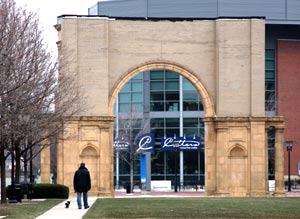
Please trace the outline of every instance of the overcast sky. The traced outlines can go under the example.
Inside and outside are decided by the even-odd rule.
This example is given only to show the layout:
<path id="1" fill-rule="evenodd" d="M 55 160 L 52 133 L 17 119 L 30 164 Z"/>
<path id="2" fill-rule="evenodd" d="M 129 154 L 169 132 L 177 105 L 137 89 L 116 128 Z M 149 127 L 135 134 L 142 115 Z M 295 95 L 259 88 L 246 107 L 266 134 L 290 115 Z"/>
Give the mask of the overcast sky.
<path id="1" fill-rule="evenodd" d="M 40 29 L 42 29 L 45 35 L 45 41 L 48 45 L 51 52 L 55 52 L 56 54 L 56 49 L 57 33 L 53 25 L 57 24 L 57 16 L 64 14 L 69 14 L 88 15 L 88 9 L 94 5 L 99 1 L 97 0 L 14 0 L 18 6 L 26 6 L 27 9 L 33 12 L 38 12 L 40 23 Z"/>

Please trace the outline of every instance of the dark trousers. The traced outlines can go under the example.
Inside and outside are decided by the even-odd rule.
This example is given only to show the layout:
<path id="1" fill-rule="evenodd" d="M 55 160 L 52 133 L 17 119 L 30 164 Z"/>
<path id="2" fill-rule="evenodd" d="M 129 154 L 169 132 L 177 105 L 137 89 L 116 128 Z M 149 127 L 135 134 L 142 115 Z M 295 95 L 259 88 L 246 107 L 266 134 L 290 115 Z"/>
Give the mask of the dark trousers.
<path id="1" fill-rule="evenodd" d="M 77 192 L 77 202 L 79 210 L 81 207 L 82 209 L 82 202 L 81 200 L 83 196 L 83 200 L 84 208 L 88 208 L 89 207 L 88 202 L 88 197 L 87 192 Z"/>

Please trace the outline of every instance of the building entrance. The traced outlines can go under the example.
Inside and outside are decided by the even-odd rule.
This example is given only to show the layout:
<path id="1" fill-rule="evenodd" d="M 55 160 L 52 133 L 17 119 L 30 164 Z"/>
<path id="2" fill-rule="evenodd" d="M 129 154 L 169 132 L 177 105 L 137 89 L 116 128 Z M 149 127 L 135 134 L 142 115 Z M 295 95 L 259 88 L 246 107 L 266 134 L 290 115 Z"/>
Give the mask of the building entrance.
<path id="1" fill-rule="evenodd" d="M 135 139 L 139 135 L 151 132 L 155 137 L 155 147 L 154 152 L 151 157 L 151 180 L 167 180 L 172 182 L 172 187 L 178 180 L 178 184 L 181 188 L 194 189 L 197 185 L 204 187 L 204 123 L 201 121 L 204 116 L 204 110 L 202 102 L 197 90 L 187 79 L 172 71 L 163 69 L 152 69 L 140 73 L 131 79 L 125 84 L 120 92 L 116 101 L 115 112 L 115 154 L 117 153 L 115 160 L 115 183 L 117 188 L 127 185 L 130 180 L 130 167 L 134 168 L 132 172 L 136 181 L 140 181 L 140 153 L 134 153 L 137 149 L 131 150 L 118 146 L 124 142 L 124 141 L 135 144 Z M 176 137 L 199 138 L 201 142 L 201 147 L 175 151 L 174 150 L 164 151 L 161 144 L 162 138 L 173 138 Z M 135 159 L 132 167 L 129 162 L 130 152 Z"/>

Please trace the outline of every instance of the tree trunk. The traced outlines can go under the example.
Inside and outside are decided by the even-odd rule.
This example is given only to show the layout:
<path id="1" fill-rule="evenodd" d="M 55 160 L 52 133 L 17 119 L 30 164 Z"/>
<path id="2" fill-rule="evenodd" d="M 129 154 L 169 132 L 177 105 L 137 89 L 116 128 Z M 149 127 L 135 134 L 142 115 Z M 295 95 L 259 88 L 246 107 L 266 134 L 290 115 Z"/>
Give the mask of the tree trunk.
<path id="1" fill-rule="evenodd" d="M 0 160 L 1 176 L 1 204 L 3 204 L 7 202 L 6 199 L 6 176 L 5 165 L 5 161 L 4 148 L 0 146 Z"/>
<path id="2" fill-rule="evenodd" d="M 133 158 L 131 158 L 130 163 L 130 193 L 133 193 L 133 171 L 134 173 L 133 169 L 133 165 L 134 167 L 133 162 Z M 133 157 L 132 154 L 131 156 Z"/>
<path id="3" fill-rule="evenodd" d="M 20 172 L 21 167 L 20 169 L 21 165 L 20 164 L 21 158 L 19 146 L 16 144 L 15 146 L 14 144 L 15 152 L 15 160 L 16 164 L 15 162 L 16 167 L 15 172 L 15 182 L 16 184 L 20 184 L 20 174 L 21 170 Z"/>
<path id="4" fill-rule="evenodd" d="M 27 163 L 28 161 L 27 157 L 27 153 L 28 152 L 24 153 L 23 157 L 24 155 L 24 181 L 27 182 L 28 182 L 28 168 L 26 167 L 28 167 Z"/>

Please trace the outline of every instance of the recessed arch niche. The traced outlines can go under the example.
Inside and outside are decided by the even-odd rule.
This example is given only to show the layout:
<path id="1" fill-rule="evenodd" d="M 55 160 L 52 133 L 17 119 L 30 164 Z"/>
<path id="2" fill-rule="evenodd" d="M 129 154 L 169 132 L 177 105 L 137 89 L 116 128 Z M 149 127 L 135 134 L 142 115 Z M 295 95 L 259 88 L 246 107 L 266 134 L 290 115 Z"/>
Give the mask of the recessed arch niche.
<path id="1" fill-rule="evenodd" d="M 97 147 L 92 144 L 89 143 L 89 144 L 84 145 L 83 148 L 80 153 L 80 158 L 81 162 L 85 163 L 90 173 L 91 181 L 91 191 L 98 191 L 98 187 L 99 167 L 98 169 L 99 163 L 99 157 L 97 149 Z"/>

